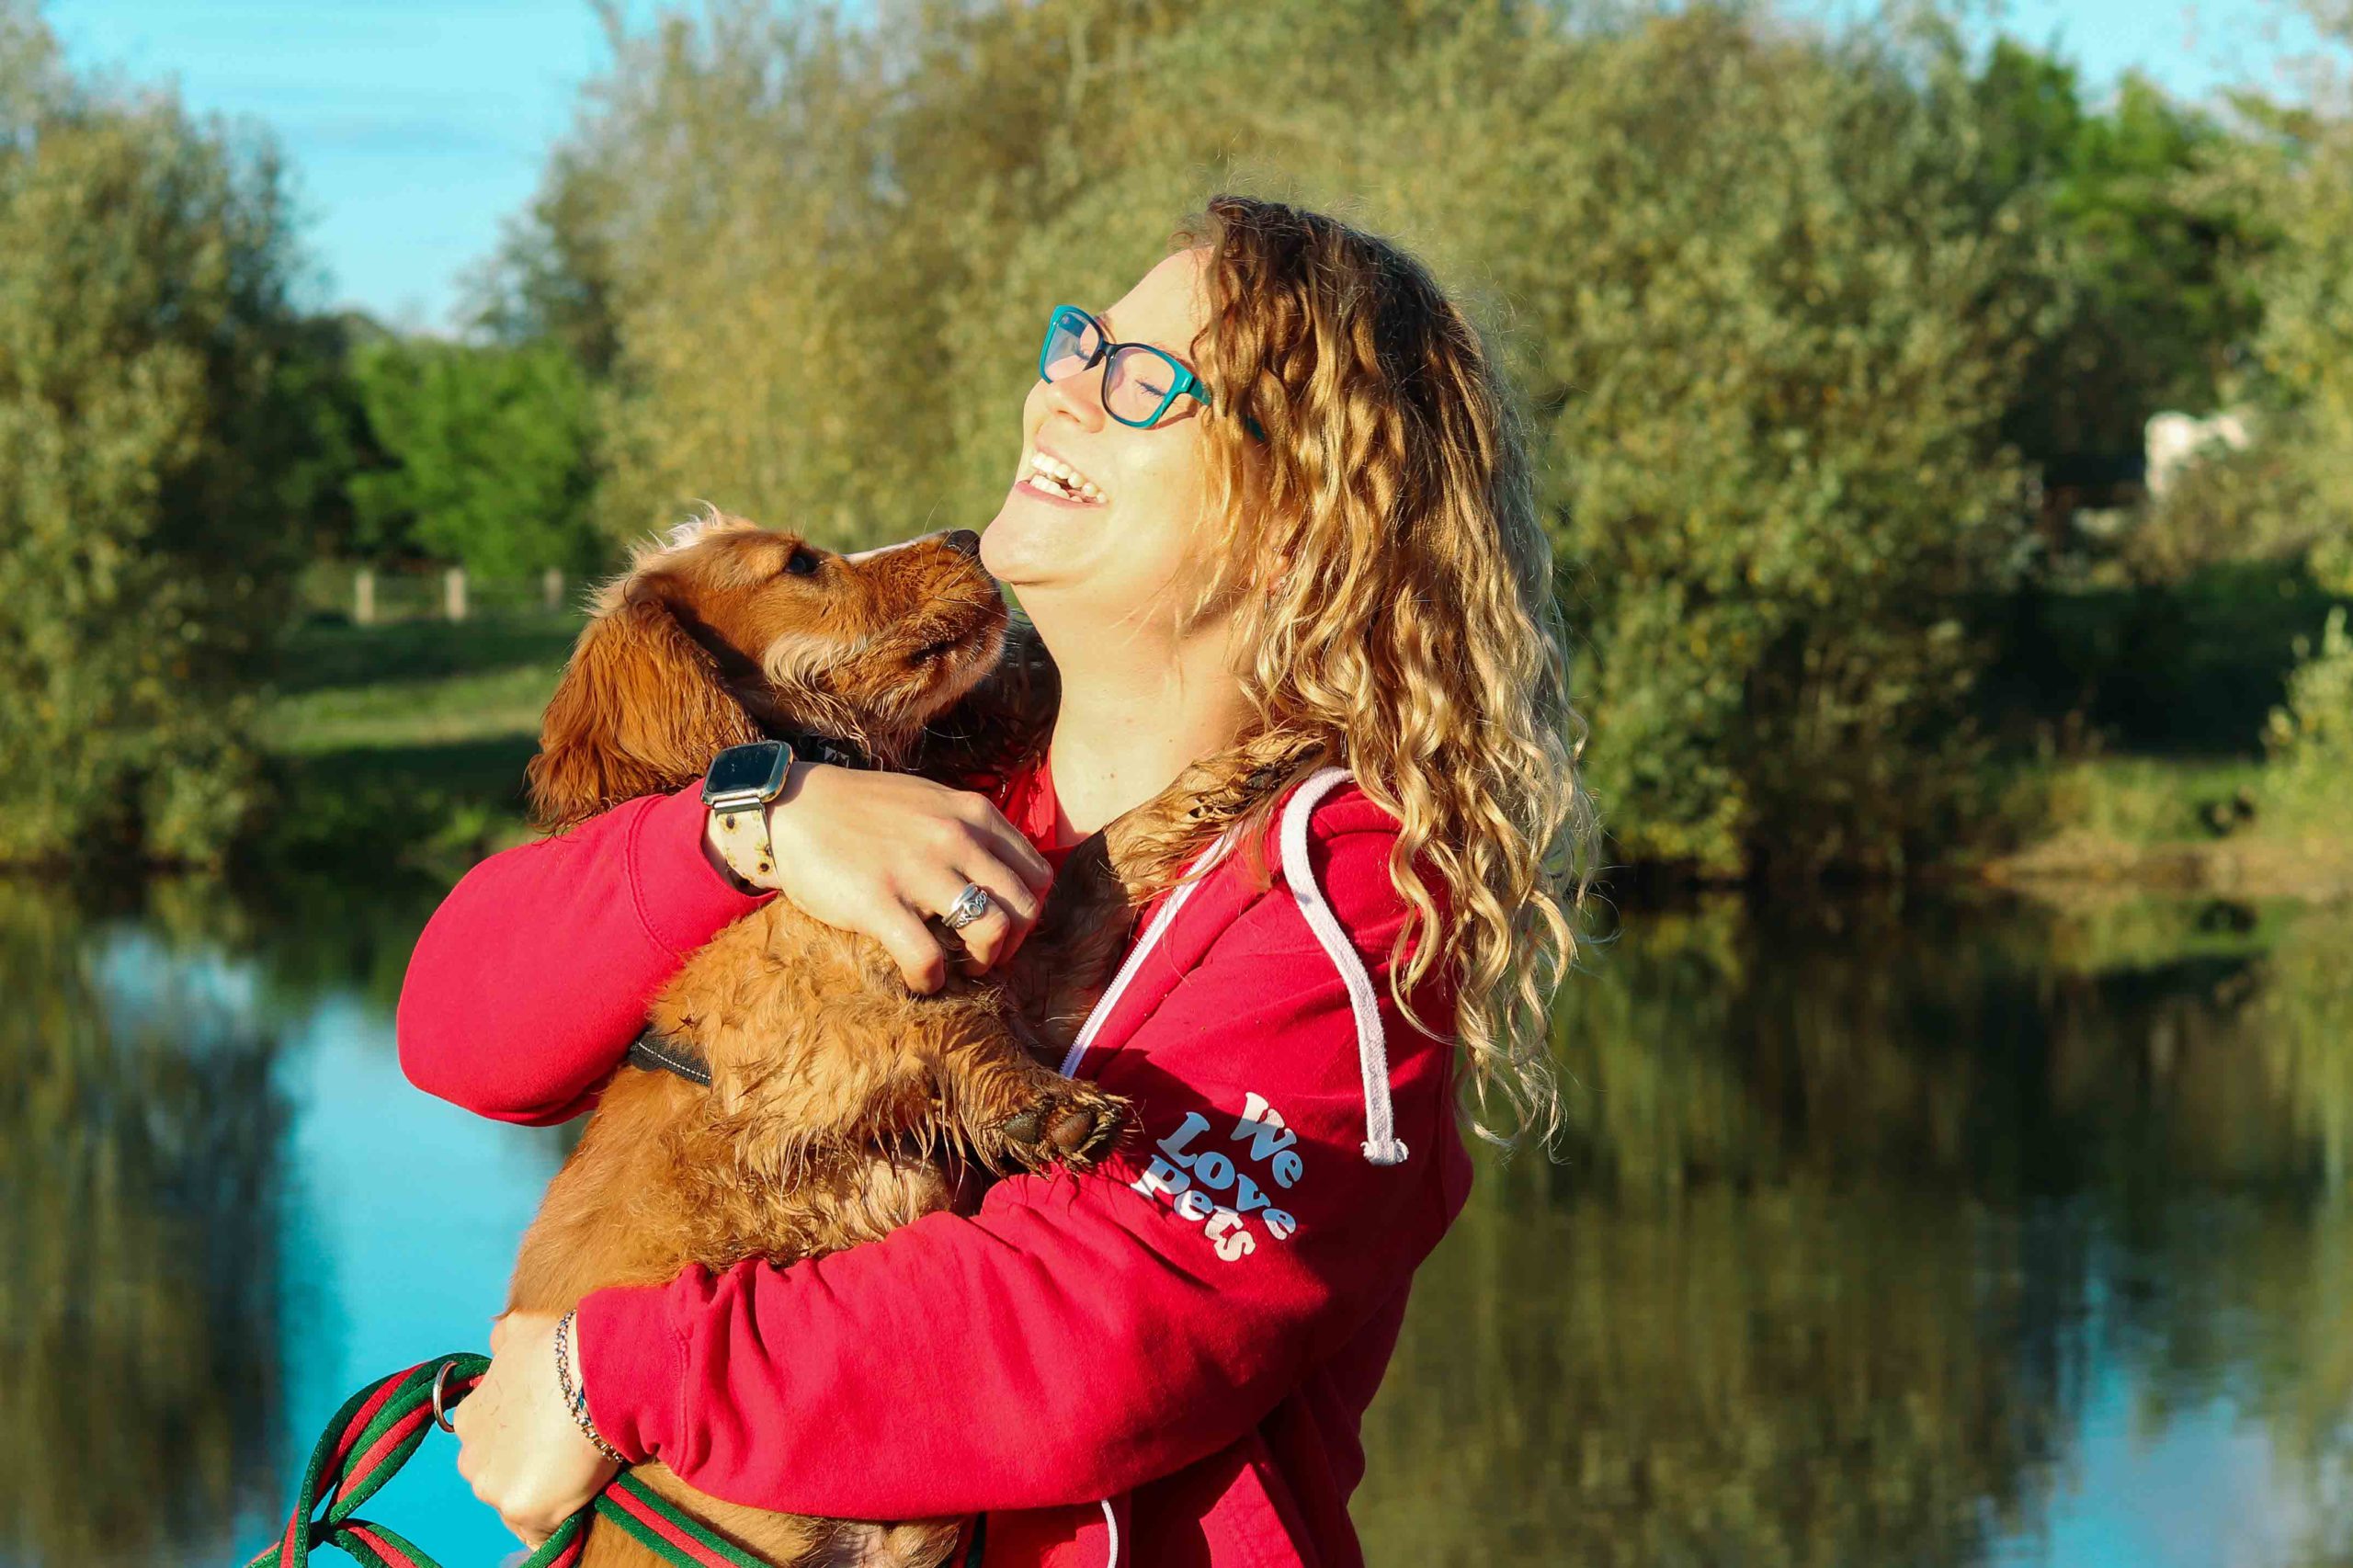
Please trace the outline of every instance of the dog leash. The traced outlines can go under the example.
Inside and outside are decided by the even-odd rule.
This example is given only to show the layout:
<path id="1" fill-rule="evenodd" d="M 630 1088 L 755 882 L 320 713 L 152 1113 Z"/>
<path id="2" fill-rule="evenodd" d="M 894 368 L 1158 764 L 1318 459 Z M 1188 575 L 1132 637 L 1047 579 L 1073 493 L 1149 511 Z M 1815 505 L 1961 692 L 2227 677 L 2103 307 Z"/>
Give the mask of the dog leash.
<path id="1" fill-rule="evenodd" d="M 312 1453 L 286 1527 L 275 1543 L 247 1562 L 246 1568 L 308 1568 L 314 1550 L 332 1545 L 368 1568 L 441 1568 L 436 1561 L 392 1529 L 357 1517 L 355 1510 L 397 1473 L 424 1440 L 438 1409 L 445 1410 L 472 1390 L 490 1367 L 486 1356 L 460 1352 L 434 1358 L 369 1384 L 351 1396 L 327 1425 Z M 722 1538 L 623 1469 L 599 1495 L 569 1518 L 521 1563 L 521 1568 L 576 1568 L 586 1545 L 588 1526 L 599 1515 L 676 1568 L 773 1568 Z"/>

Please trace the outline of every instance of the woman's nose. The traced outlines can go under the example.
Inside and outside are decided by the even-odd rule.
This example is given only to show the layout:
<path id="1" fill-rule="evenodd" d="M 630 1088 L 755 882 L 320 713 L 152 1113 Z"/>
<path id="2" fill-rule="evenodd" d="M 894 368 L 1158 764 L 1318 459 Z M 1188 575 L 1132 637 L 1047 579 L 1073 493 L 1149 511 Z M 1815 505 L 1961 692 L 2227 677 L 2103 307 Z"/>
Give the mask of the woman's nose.
<path id="1" fill-rule="evenodd" d="M 1084 429 L 1099 429 L 1106 418 L 1100 399 L 1103 374 L 1098 365 L 1041 382 L 1040 386 L 1047 399 L 1050 412 L 1058 410 L 1070 415 Z"/>

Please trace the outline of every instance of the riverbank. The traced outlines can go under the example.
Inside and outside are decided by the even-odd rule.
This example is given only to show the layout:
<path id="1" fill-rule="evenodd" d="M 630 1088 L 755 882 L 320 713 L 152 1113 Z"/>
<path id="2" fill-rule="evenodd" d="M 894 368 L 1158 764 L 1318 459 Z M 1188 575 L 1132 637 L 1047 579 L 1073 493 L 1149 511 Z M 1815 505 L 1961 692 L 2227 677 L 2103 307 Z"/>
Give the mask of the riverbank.
<path id="1" fill-rule="evenodd" d="M 371 628 L 321 621 L 293 632 L 283 676 L 266 708 L 262 734 L 280 762 L 290 810 L 277 836 L 300 858 L 335 859 L 362 839 L 372 856 L 389 855 L 452 879 L 483 855 L 529 836 L 520 789 L 543 711 L 579 626 L 576 616 L 512 615 L 462 624 L 422 619 Z M 1992 786 L 1996 826 L 1987 846 L 1957 853 L 1931 875 L 2052 894 L 2085 886 L 2320 900 L 2353 896 L 2353 812 L 2330 801 L 2294 798 L 2253 757 L 2112 756 L 2011 764 Z"/>
<path id="2" fill-rule="evenodd" d="M 2001 790 L 2002 848 L 1958 855 L 1943 871 L 1957 878 L 2060 897 L 2087 887 L 2318 901 L 2353 898 L 2353 813 L 2336 790 L 2323 799 L 2283 780 L 2255 758 L 2115 756 L 2020 766 Z"/>

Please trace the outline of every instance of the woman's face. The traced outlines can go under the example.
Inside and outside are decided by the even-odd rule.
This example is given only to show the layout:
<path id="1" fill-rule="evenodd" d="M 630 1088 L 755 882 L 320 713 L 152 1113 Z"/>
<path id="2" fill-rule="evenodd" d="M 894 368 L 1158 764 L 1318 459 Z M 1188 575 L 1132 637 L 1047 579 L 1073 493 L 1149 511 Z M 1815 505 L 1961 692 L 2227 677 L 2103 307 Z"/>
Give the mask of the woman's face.
<path id="1" fill-rule="evenodd" d="M 1101 403 L 1100 365 L 1051 382 L 1034 382 L 1025 402 L 1021 456 L 1011 489 L 982 539 L 982 562 L 1032 608 L 1050 608 L 1056 620 L 1079 619 L 1106 627 L 1141 618 L 1163 598 L 1185 604 L 1209 574 L 1205 542 L 1215 537 L 1201 515 L 1211 485 L 1199 400 L 1180 397 L 1156 426 L 1137 429 L 1108 417 Z M 1114 341 L 1148 343 L 1191 365 L 1189 345 L 1206 319 L 1203 250 L 1185 250 L 1166 257 L 1108 310 L 1094 312 Z M 1033 460 L 1042 457 L 1075 473 L 1066 487 L 1075 494 L 1089 483 L 1099 498 L 1065 499 L 1033 483 Z"/>

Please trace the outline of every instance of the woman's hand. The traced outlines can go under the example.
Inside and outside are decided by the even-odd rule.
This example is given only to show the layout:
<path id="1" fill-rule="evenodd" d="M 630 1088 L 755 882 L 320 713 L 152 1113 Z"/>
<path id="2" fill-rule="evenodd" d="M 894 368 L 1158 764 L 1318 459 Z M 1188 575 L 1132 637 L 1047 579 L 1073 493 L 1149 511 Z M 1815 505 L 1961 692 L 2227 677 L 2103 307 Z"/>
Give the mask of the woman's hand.
<path id="1" fill-rule="evenodd" d="M 795 762 L 784 791 L 767 809 L 776 861 L 763 872 L 750 848 L 757 835 L 748 819 L 731 833 L 710 817 L 705 840 L 714 857 L 751 885 L 775 889 L 809 915 L 828 924 L 870 936 L 890 951 L 910 989 L 928 994 L 946 983 L 948 953 L 926 919 L 946 915 L 970 882 L 991 896 L 991 912 L 961 930 L 972 974 L 1010 959 L 1035 922 L 1052 876 L 1050 866 L 987 799 L 913 776 Z"/>
<path id="2" fill-rule="evenodd" d="M 557 1316 L 516 1311 L 496 1320 L 490 1337 L 492 1365 L 475 1388 L 449 1415 L 461 1446 L 457 1467 L 474 1491 L 528 1546 L 535 1548 L 568 1518 L 601 1493 L 620 1468 L 601 1454 L 574 1421 L 559 1391 L 553 1345 Z"/>

